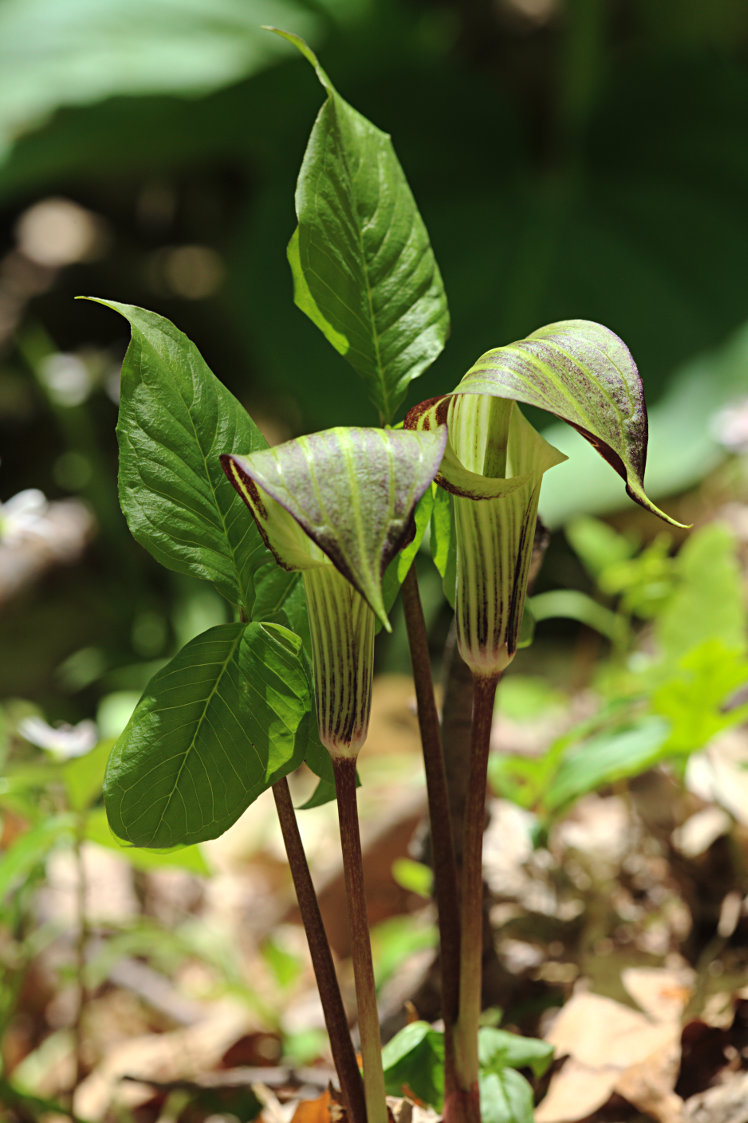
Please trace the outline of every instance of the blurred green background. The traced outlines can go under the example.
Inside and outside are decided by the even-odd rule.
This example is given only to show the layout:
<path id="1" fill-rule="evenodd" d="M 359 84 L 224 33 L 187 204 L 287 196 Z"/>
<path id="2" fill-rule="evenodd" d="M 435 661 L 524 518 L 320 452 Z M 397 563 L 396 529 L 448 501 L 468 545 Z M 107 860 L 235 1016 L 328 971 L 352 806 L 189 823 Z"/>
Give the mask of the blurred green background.
<path id="1" fill-rule="evenodd" d="M 54 569 L 0 607 L 2 694 L 36 701 L 51 718 L 77 719 L 95 712 L 100 700 L 139 691 L 150 669 L 198 630 L 223 617 L 217 597 L 159 568 L 131 541 L 116 502 L 116 374 L 128 339 L 124 322 L 102 308 L 72 299 L 82 292 L 145 306 L 166 315 L 195 340 L 215 373 L 244 401 L 272 439 L 339 423 L 376 423 L 347 365 L 294 306 L 284 248 L 294 227 L 293 185 L 322 92 L 308 64 L 260 25 L 275 24 L 306 36 L 346 99 L 391 134 L 431 236 L 450 300 L 453 333 L 444 355 L 410 392 L 408 404 L 452 387 L 479 354 L 554 320 L 581 317 L 602 321 L 626 339 L 640 367 L 652 409 L 653 433 L 648 489 L 657 501 L 699 481 L 726 453 L 725 407 L 748 392 L 748 269 L 748 6 L 741 0 L 357 0 L 0 0 L 0 501 L 33 486 L 52 500 L 78 495 L 94 513 L 93 541 L 78 566 Z M 604 513 L 625 499 L 618 480 L 571 433 L 557 439 L 573 461 L 549 476 L 545 516 L 556 525 L 582 510 Z"/>

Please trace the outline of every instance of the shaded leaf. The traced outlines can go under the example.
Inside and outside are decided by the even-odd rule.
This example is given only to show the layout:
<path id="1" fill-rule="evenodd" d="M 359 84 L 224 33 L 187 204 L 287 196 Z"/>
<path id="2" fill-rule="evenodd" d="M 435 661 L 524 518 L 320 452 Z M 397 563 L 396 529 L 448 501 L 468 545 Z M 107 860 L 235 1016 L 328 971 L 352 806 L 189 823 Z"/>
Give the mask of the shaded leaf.
<path id="1" fill-rule="evenodd" d="M 422 1021 L 416 1021 L 406 1026 L 383 1047 L 382 1056 L 386 1088 L 389 1094 L 399 1096 L 412 1093 L 421 1101 L 440 1110 L 444 1094 L 444 1034 Z"/>
<path id="2" fill-rule="evenodd" d="M 658 716 L 647 716 L 631 728 L 598 734 L 567 753 L 563 758 L 550 784 L 544 800 L 548 811 L 557 811 L 581 796 L 625 777 L 635 775 L 646 770 L 668 753 L 663 751 L 668 742 L 671 727 L 669 722 Z"/>
<path id="3" fill-rule="evenodd" d="M 483 1072 L 489 1072 L 508 1067 L 516 1069 L 530 1067 L 536 1077 L 542 1076 L 551 1064 L 554 1054 L 554 1046 L 543 1040 L 527 1037 L 494 1027 L 482 1027 L 478 1034 L 480 1067 Z"/>
<path id="4" fill-rule="evenodd" d="M 260 793 L 299 764 L 303 755 L 303 739 L 298 733 L 311 704 L 307 676 L 300 658 L 300 639 L 278 625 L 217 625 L 192 641 L 152 679 L 112 753 L 106 775 L 105 798 L 110 825 L 119 837 L 136 845 L 160 848 L 193 843 L 218 836 L 227 829 Z"/>
<path id="5" fill-rule="evenodd" d="M 182 4 L 176 21 L 171 0 L 105 0 L 92 4 L 87 0 L 6 0 L 0 6 L 0 68 L 4 76 L 3 97 L 0 112 L 0 142 L 33 127 L 60 106 L 88 104 L 111 96 L 163 93 L 194 96 L 218 89 L 265 67 L 279 55 L 274 42 L 259 29 L 262 19 L 286 20 L 311 34 L 318 22 L 306 4 L 285 0 L 194 0 Z"/>
<path id="6" fill-rule="evenodd" d="M 327 96 L 312 130 L 297 183 L 296 204 L 299 225 L 289 247 L 289 261 L 293 272 L 295 301 L 361 376 L 383 423 L 391 422 L 410 382 L 429 366 L 443 349 L 449 326 L 445 291 L 424 225 L 389 138 L 340 97 L 309 47 L 297 35 L 277 32 L 296 46 L 314 67 Z"/>

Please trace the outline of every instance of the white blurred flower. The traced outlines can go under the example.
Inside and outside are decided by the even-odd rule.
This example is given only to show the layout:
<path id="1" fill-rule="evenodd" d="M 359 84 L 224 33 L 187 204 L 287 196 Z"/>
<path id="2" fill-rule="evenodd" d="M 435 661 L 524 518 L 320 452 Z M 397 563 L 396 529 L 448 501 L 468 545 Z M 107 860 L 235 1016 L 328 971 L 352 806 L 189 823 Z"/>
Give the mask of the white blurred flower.
<path id="1" fill-rule="evenodd" d="M 85 720 L 74 726 L 67 724 L 61 724 L 56 727 L 51 726 L 40 717 L 31 716 L 19 722 L 18 731 L 27 741 L 47 751 L 58 760 L 65 760 L 84 755 L 92 750 L 98 742 L 99 736 L 96 724 L 91 720 Z"/>
<path id="2" fill-rule="evenodd" d="M 723 446 L 734 452 L 744 452 L 748 450 L 748 398 L 744 398 L 731 404 L 717 413 L 712 420 L 711 428 L 714 436 Z"/>
<path id="3" fill-rule="evenodd" d="M 54 532 L 48 520 L 49 504 L 43 492 L 37 489 L 26 489 L 0 504 L 0 542 L 11 545 L 29 536 L 48 538 Z"/>

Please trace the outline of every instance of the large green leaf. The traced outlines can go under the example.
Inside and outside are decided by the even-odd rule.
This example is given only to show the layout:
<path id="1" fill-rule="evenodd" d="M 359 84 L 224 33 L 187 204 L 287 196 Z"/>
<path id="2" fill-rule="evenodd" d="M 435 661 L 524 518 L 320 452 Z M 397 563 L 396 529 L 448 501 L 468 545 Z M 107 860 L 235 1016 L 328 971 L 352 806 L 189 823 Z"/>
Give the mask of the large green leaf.
<path id="1" fill-rule="evenodd" d="M 221 456 L 224 469 L 252 511 L 280 562 L 292 568 L 313 568 L 333 562 L 388 628 L 381 583 L 386 567 L 413 530 L 413 511 L 439 468 L 447 437 L 446 427 L 440 426 L 435 432 L 412 432 L 358 428 L 337 428 L 300 438 L 251 455 Z"/>
<path id="2" fill-rule="evenodd" d="M 383 423 L 391 422 L 410 381 L 424 371 L 442 351 L 449 329 L 447 305 L 441 276 L 422 220 L 388 135 L 378 129 L 340 97 L 309 47 L 298 36 L 279 32 L 299 49 L 315 69 L 328 96 L 313 126 L 297 183 L 296 206 L 299 225 L 289 247 L 289 259 L 294 277 L 296 302 L 360 375 Z"/>
<path id="3" fill-rule="evenodd" d="M 632 498 L 646 509 L 675 525 L 681 525 L 658 509 L 645 494 L 643 480 L 647 454 L 648 424 L 641 379 L 629 350 L 619 337 L 602 325 L 586 320 L 570 320 L 544 326 L 522 340 L 486 353 L 472 366 L 460 383 L 456 392 L 482 394 L 511 399 L 546 410 L 572 425 L 592 444 L 626 482 L 626 490 Z"/>
<path id="4" fill-rule="evenodd" d="M 140 846 L 159 848 L 194 843 L 218 836 L 227 829 L 259 794 L 301 762 L 304 746 L 301 725 L 312 704 L 307 677 L 301 658 L 301 640 L 279 625 L 237 624 L 218 625 L 188 643 L 176 657 L 152 679 L 111 755 L 105 781 L 105 797 L 110 826 L 120 838 Z"/>
<path id="5" fill-rule="evenodd" d="M 0 72 L 3 76 L 3 96 L 0 106 L 0 144 L 34 126 L 61 106 L 89 104 L 112 96 L 163 93 L 200 96 L 240 80 L 270 64 L 279 54 L 275 43 L 260 31 L 263 20 L 286 21 L 312 35 L 321 21 L 306 4 L 287 0 L 182 0 L 177 4 L 172 0 L 4 0 L 0 5 Z"/>
<path id="6" fill-rule="evenodd" d="M 219 453 L 266 448 L 266 442 L 242 406 L 211 372 L 194 344 L 168 321 L 154 313 L 136 307 L 99 300 L 129 320 L 133 336 L 123 363 L 120 409 L 117 431 L 120 449 L 119 498 L 133 536 L 165 567 L 212 581 L 227 599 L 251 612 L 254 596 L 253 573 L 268 557 L 263 541 L 221 469 Z"/>

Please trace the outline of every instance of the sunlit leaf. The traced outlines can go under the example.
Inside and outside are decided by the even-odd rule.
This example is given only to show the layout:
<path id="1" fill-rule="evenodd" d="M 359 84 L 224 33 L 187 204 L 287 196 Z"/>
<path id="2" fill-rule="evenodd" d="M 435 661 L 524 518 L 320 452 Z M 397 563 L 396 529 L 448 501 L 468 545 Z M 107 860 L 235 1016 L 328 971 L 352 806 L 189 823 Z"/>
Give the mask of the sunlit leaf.
<path id="1" fill-rule="evenodd" d="M 254 595 L 253 572 L 268 559 L 263 541 L 222 472 L 218 454 L 241 449 L 244 453 L 266 447 L 266 442 L 239 402 L 214 376 L 193 343 L 164 318 L 146 310 L 109 301 L 97 301 L 126 317 L 132 328 L 132 339 L 122 366 L 122 387 L 117 431 L 120 449 L 119 498 L 133 536 L 165 567 L 212 581 L 227 599 L 251 612 Z"/>
<path id="2" fill-rule="evenodd" d="M 414 1095 L 423 1102 L 439 1110 L 442 1105 L 444 1093 L 444 1034 L 422 1021 L 416 1021 L 403 1028 L 382 1049 L 382 1059 L 387 1091 L 394 1096 Z"/>
<path id="3" fill-rule="evenodd" d="M 296 303 L 359 373 L 383 423 L 391 422 L 410 382 L 429 366 L 442 350 L 449 328 L 445 291 L 424 225 L 389 137 L 350 106 L 337 92 L 309 47 L 296 35 L 278 32 L 297 47 L 313 66 L 327 94 L 312 131 L 297 183 L 296 206 L 299 225 L 289 247 L 289 259 L 294 277 Z"/>
<path id="4" fill-rule="evenodd" d="M 278 625 L 218 625 L 188 643 L 176 657 L 152 679 L 111 756 L 105 781 L 105 798 L 110 825 L 119 837 L 134 844 L 156 848 L 183 845 L 216 837 L 226 830 L 261 792 L 300 763 L 305 745 L 299 731 L 311 704 L 307 676 L 300 657 L 300 639 Z"/>
<path id="5" fill-rule="evenodd" d="M 534 1123 L 534 1100 L 531 1086 L 521 1074 L 512 1068 L 503 1068 L 480 1076 L 481 1123 Z"/>
<path id="6" fill-rule="evenodd" d="M 745 647 L 747 619 L 743 578 L 737 554 L 737 543 L 733 532 L 724 525 L 717 523 L 701 528 L 689 537 L 673 563 L 675 589 L 656 620 L 655 633 L 659 645 L 670 659 L 677 658 L 703 642 L 718 639 L 725 645 L 742 651 Z"/>

